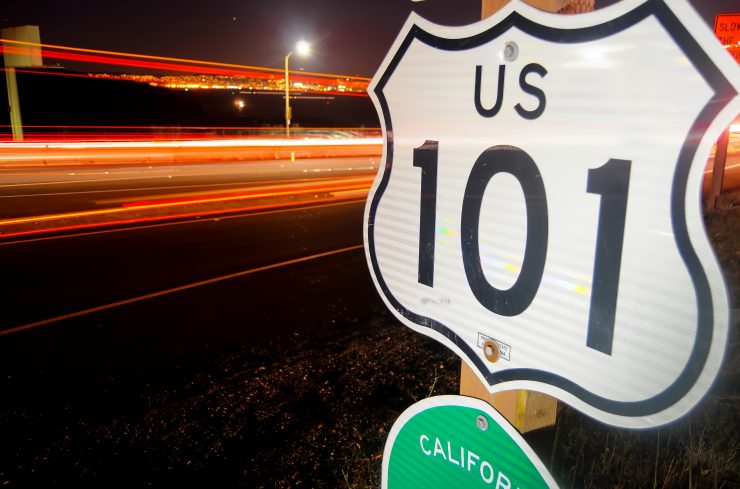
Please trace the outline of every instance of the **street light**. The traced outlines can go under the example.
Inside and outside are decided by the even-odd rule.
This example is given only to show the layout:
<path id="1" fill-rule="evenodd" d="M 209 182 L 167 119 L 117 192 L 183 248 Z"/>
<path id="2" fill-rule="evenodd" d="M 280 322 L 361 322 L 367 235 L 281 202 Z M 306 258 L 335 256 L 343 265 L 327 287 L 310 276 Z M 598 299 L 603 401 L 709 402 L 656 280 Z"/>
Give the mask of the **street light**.
<path id="1" fill-rule="evenodd" d="M 290 137 L 291 108 L 289 102 L 289 59 L 292 54 L 296 53 L 302 56 L 310 55 L 310 44 L 302 40 L 297 43 L 295 50 L 288 53 L 285 57 L 285 119 L 286 137 Z"/>

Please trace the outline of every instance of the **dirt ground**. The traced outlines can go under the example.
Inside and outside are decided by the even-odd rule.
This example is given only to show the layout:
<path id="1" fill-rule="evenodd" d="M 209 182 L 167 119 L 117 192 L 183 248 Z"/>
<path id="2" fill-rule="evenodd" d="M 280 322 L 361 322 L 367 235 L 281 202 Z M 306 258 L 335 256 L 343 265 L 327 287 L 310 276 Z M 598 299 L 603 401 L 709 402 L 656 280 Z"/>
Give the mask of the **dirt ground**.
<path id="1" fill-rule="evenodd" d="M 378 308 L 371 320 L 354 318 L 351 311 L 342 311 L 320 331 L 240 347 L 194 368 L 175 368 L 156 376 L 139 374 L 104 378 L 65 389 L 35 405 L 4 403 L 0 411 L 0 487 L 309 487 L 378 487 L 383 446 L 390 426 L 404 409 L 426 396 L 458 393 L 460 360 L 440 345 L 398 324 L 386 310 Z M 710 395 L 686 419 L 662 429 L 644 432 L 610 429 L 563 405 L 559 411 L 558 428 L 552 434 L 552 457 L 545 461 L 562 487 L 714 487 L 740 487 L 740 421 L 738 323 L 736 314 L 725 366 Z M 740 301 L 740 199 L 725 199 L 719 209 L 707 214 L 706 222 L 731 288 L 735 313 Z"/>

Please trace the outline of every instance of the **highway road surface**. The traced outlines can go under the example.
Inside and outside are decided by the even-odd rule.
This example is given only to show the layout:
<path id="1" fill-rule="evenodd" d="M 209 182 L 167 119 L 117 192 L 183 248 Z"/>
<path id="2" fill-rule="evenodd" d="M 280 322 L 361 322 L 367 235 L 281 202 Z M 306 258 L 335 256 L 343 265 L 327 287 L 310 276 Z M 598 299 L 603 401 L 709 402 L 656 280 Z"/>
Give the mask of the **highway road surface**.
<path id="1" fill-rule="evenodd" d="M 272 335 L 277 336 L 343 315 L 362 316 L 379 304 L 366 267 L 362 247 L 362 216 L 366 195 L 378 164 L 377 157 L 348 157 L 319 159 L 238 162 L 226 164 L 83 167 L 60 169 L 13 169 L 0 172 L 0 273 L 5 283 L 0 318 L 0 366 L 20 378 L 40 369 L 104 372 L 166 365 L 184 356 Z"/>
<path id="2" fill-rule="evenodd" d="M 52 366 L 62 370 L 82 368 L 106 369 L 139 368 L 197 350 L 256 338 L 277 337 L 295 328 L 310 328 L 315 321 L 325 321 L 343 312 L 356 316 L 368 313 L 368 306 L 377 303 L 363 256 L 361 221 L 364 199 L 333 203 L 311 204 L 292 208 L 224 216 L 219 218 L 183 220 L 158 224 L 13 241 L 0 244 L 0 271 L 6 284 L 3 302 L 0 336 L 0 362 L 6 372 Z"/>
<path id="3" fill-rule="evenodd" d="M 377 169 L 379 157 L 345 157 L 298 160 L 259 161 L 181 165 L 78 167 L 66 169 L 17 169 L 0 171 L 0 237 L 5 238 L 58 230 L 83 229 L 112 223 L 131 224 L 181 217 L 190 217 L 251 210 L 312 201 L 326 201 L 365 195 Z"/>

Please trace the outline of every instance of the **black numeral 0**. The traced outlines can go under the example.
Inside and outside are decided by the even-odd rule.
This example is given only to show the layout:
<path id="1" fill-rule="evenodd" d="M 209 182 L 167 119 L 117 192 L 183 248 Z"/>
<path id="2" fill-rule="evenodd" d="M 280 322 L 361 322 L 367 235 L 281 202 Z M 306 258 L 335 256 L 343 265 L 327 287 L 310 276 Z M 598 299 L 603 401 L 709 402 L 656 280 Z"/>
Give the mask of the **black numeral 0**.
<path id="1" fill-rule="evenodd" d="M 515 316 L 526 310 L 536 294 L 543 274 L 547 250 L 548 234 L 548 217 L 545 190 L 540 173 L 535 163 L 529 155 L 521 149 L 509 146 L 496 146 L 488 149 L 481 154 L 475 163 L 469 176 L 462 205 L 461 226 L 461 239 L 463 262 L 467 280 L 474 295 L 483 306 L 495 313 L 505 316 Z M 497 289 L 488 282 L 484 275 L 480 256 L 479 239 L 479 229 L 482 198 L 491 178 L 498 173 L 509 173 L 517 179 L 522 187 L 525 199 L 527 222 L 527 232 L 524 257 L 519 275 L 513 286 L 506 290 Z"/>
<path id="2" fill-rule="evenodd" d="M 524 150 L 510 146 L 495 146 L 484 151 L 475 162 L 468 179 L 463 199 L 461 218 L 461 247 L 463 264 L 470 289 L 481 304 L 494 313 L 505 316 L 515 316 L 527 309 L 535 297 L 543 276 L 548 244 L 548 207 L 543 180 L 536 163 Z M 631 161 L 611 159 L 600 168 L 588 170 L 587 192 L 601 195 L 586 346 L 611 355 L 625 224 Z M 484 193 L 490 181 L 498 173 L 509 173 L 517 179 L 522 188 L 525 200 L 527 223 L 527 233 L 524 256 L 520 273 L 513 286 L 505 290 L 495 288 L 485 278 L 480 256 L 479 233 L 481 206 Z M 432 288 L 434 275 L 438 142 L 428 140 L 413 152 L 413 165 L 422 169 L 421 190 L 418 282 Z"/>

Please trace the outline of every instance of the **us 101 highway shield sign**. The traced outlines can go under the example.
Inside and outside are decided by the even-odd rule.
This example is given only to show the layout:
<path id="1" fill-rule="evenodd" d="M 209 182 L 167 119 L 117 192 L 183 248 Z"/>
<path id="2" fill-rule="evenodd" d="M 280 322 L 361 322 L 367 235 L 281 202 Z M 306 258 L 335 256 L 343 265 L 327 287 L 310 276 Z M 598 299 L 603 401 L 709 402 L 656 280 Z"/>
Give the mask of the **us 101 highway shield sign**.
<path id="1" fill-rule="evenodd" d="M 513 1 L 492 17 L 467 27 L 440 27 L 412 14 L 368 89 L 381 117 L 385 137 L 384 164 L 376 178 L 365 211 L 366 254 L 373 279 L 386 304 L 404 324 L 445 344 L 463 358 L 492 392 L 516 388 L 537 390 L 554 396 L 607 423 L 627 427 L 652 427 L 673 421 L 693 407 L 712 384 L 721 363 L 727 340 L 729 316 L 727 289 L 703 227 L 700 202 L 703 171 L 713 142 L 739 111 L 740 70 L 686 1 L 628 0 L 587 15 L 558 16 Z"/>

